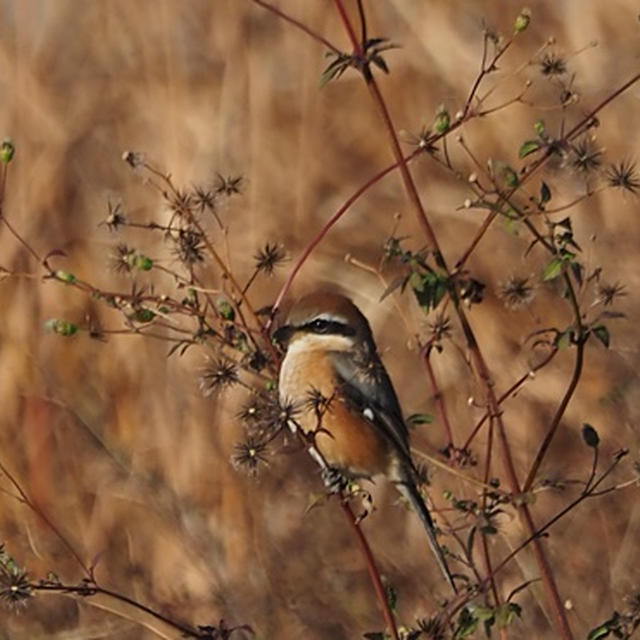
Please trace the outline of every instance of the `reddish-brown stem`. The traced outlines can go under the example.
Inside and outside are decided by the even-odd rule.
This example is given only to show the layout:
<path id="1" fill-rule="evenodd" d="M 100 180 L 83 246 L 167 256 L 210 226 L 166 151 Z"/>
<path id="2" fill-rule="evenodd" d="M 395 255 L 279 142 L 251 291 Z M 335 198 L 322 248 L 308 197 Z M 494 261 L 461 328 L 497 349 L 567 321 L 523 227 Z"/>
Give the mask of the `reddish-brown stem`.
<path id="1" fill-rule="evenodd" d="M 296 27 L 304 32 L 312 38 L 319 42 L 336 54 L 340 54 L 342 52 L 325 38 L 311 28 L 264 0 L 250 0 L 265 9 L 272 12 L 282 19 Z"/>
<path id="2" fill-rule="evenodd" d="M 525 382 L 531 378 L 531 374 L 536 372 L 548 364 L 557 353 L 557 349 L 553 349 L 543 360 L 524 374 L 508 389 L 498 398 L 498 402 L 500 405 L 520 388 Z M 484 414 L 477 423 L 462 448 L 463 451 L 467 450 L 473 440 L 483 425 L 490 416 L 489 411 Z"/>
<path id="3" fill-rule="evenodd" d="M 463 109 L 463 117 L 466 117 L 470 110 L 472 102 L 483 80 L 487 74 L 496 69 L 495 65 L 506 52 L 513 42 L 513 37 L 508 40 L 495 54 L 488 66 L 486 63 L 486 59 L 488 39 L 488 35 L 485 33 L 484 37 L 483 52 L 480 72 L 477 76 L 471 89 Z"/>
<path id="4" fill-rule="evenodd" d="M 528 491 L 532 486 L 538 471 L 554 437 L 559 426 L 561 420 L 576 389 L 582 373 L 584 358 L 584 353 L 585 341 L 581 338 L 576 347 L 576 355 L 573 372 L 567 389 L 548 428 L 544 438 L 539 448 L 523 485 L 523 491 Z"/>
<path id="5" fill-rule="evenodd" d="M 448 444 L 447 448 L 453 453 L 454 446 L 454 442 L 451 425 L 449 420 L 444 397 L 436 378 L 430 359 L 431 351 L 428 345 L 423 351 L 422 355 L 432 391 L 439 417 L 444 429 Z"/>
<path id="6" fill-rule="evenodd" d="M 389 605 L 388 598 L 368 542 L 362 531 L 353 511 L 347 501 L 341 498 L 341 503 L 342 509 L 358 541 L 362 553 L 365 558 L 369 575 L 381 608 L 388 630 L 391 634 L 394 640 L 399 640 L 399 637 L 394 617 Z"/>
<path id="7" fill-rule="evenodd" d="M 482 549 L 486 575 L 488 576 L 494 599 L 495 606 L 499 606 L 501 602 L 500 594 L 498 588 L 493 572 L 490 552 L 486 535 L 481 532 L 482 542 Z M 484 467 L 484 475 L 483 479 L 485 486 L 489 482 L 491 470 L 491 465 L 493 446 L 493 423 L 490 423 L 489 434 L 486 445 Z M 482 498 L 482 509 L 486 510 L 488 496 L 486 491 L 483 491 Z"/>
<path id="8" fill-rule="evenodd" d="M 632 77 L 604 99 L 563 136 L 563 139 L 568 141 L 580 134 L 596 115 L 616 98 L 640 80 L 640 72 Z M 455 264 L 456 270 L 460 270 L 475 249 L 493 221 L 499 212 L 497 203 L 495 208 L 488 214 L 472 240 L 469 246 Z M 508 202 L 518 189 L 546 164 L 551 155 L 547 149 L 547 152 L 528 166 L 527 171 L 519 176 L 519 185 L 511 189 L 507 194 L 501 195 L 503 201 Z"/>
<path id="9" fill-rule="evenodd" d="M 380 180 L 400 165 L 396 162 L 380 171 L 367 181 L 351 195 L 327 221 L 316 235 L 304 249 L 301 255 L 297 260 L 291 270 L 284 284 L 280 290 L 273 306 L 274 314 L 280 306 L 285 296 L 292 285 L 295 278 L 302 267 L 315 248 L 324 238 L 329 231 L 340 219 L 360 196 Z M 420 148 L 417 148 L 404 159 L 407 163 L 424 151 Z M 271 325 L 268 323 L 267 328 Z"/>
<path id="10" fill-rule="evenodd" d="M 398 139 L 386 103 L 368 66 L 364 64 L 363 75 L 389 136 L 394 157 L 398 163 L 405 188 L 419 223 L 433 251 L 437 264 L 449 276 L 451 275 L 440 249 L 434 232 L 424 210 L 414 182 L 402 155 Z M 491 376 L 473 332 L 455 292 L 451 292 L 451 298 L 463 331 L 475 369 L 486 390 L 489 408 L 497 428 L 503 461 L 512 492 L 519 493 L 520 487 L 505 429 L 499 410 Z M 553 611 L 556 626 L 561 637 L 565 640 L 572 640 L 572 635 L 555 581 L 540 541 L 535 538 L 533 551 L 540 570 L 546 594 Z M 362 57 L 362 49 L 356 37 L 341 0 L 333 0 L 351 41 L 356 55 Z M 532 535 L 536 529 L 527 504 L 521 506 L 521 511 L 528 529 Z"/>

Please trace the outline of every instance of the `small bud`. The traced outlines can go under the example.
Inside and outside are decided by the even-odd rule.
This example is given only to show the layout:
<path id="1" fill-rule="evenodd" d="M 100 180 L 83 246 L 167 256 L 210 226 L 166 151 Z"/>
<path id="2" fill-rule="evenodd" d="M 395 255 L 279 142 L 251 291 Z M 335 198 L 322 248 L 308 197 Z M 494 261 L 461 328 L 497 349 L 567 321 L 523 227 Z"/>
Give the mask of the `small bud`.
<path id="1" fill-rule="evenodd" d="M 472 203 L 470 199 L 465 199 L 465 200 L 463 204 L 464 208 L 468 209 L 472 207 L 471 206 Z"/>
<path id="2" fill-rule="evenodd" d="M 54 274 L 56 279 L 69 284 L 73 284 L 76 280 L 76 276 L 73 274 L 65 270 L 57 270 Z"/>
<path id="3" fill-rule="evenodd" d="M 145 255 L 135 253 L 133 259 L 133 265 L 136 269 L 144 271 L 148 271 L 152 269 L 153 265 L 153 261 Z"/>
<path id="4" fill-rule="evenodd" d="M 456 120 L 460 120 L 463 118 L 464 114 L 465 113 L 461 110 L 460 109 L 457 113 L 456 111 L 455 118 Z"/>
<path id="5" fill-rule="evenodd" d="M 15 151 L 15 147 L 10 139 L 4 139 L 0 145 L 0 161 L 4 164 L 9 164 L 14 156 Z"/>
<path id="6" fill-rule="evenodd" d="M 46 321 L 44 325 L 45 329 L 52 332 L 65 337 L 70 337 L 77 333 L 78 327 L 69 321 L 53 318 Z"/>
<path id="7" fill-rule="evenodd" d="M 434 130 L 439 134 L 443 134 L 447 132 L 450 126 L 450 116 L 444 105 L 440 105 L 436 112 L 434 124 Z"/>
<path id="8" fill-rule="evenodd" d="M 534 129 L 537 135 L 542 136 L 545 132 L 545 124 L 544 120 L 540 119 L 538 119 L 534 124 Z"/>
<path id="9" fill-rule="evenodd" d="M 587 423 L 583 423 L 582 428 L 582 438 L 586 445 L 592 448 L 598 448 L 600 440 L 599 436 L 597 432 L 591 425 Z"/>
<path id="10" fill-rule="evenodd" d="M 477 174 L 475 173 L 471 173 L 468 178 L 468 182 L 471 183 L 476 183 L 478 179 Z"/>
<path id="11" fill-rule="evenodd" d="M 231 321 L 235 320 L 235 312 L 231 304 L 226 299 L 221 297 L 217 299 L 216 304 L 216 308 L 221 317 L 226 320 Z"/>
<path id="12" fill-rule="evenodd" d="M 154 319 L 156 314 L 150 309 L 144 308 L 136 310 L 132 318 L 134 322 L 145 323 L 151 322 Z"/>
<path id="13" fill-rule="evenodd" d="M 522 32 L 527 29 L 530 23 L 531 17 L 531 12 L 528 8 L 524 8 L 517 17 L 514 23 L 514 33 L 517 34 Z"/>

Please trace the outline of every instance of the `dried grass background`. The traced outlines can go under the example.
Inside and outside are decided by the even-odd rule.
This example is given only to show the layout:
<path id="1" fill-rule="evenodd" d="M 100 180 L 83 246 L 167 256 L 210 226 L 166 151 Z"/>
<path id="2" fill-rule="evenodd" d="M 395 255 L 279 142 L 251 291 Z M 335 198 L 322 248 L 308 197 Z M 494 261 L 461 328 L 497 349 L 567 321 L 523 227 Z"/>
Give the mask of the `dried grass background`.
<path id="1" fill-rule="evenodd" d="M 317 78 L 326 63 L 320 46 L 247 0 L 24 1 L 0 1 L 0 132 L 13 138 L 18 151 L 11 167 L 5 212 L 40 253 L 57 247 L 68 254 L 64 267 L 104 288 L 130 288 L 130 281 L 109 271 L 106 257 L 118 238 L 101 226 L 108 199 L 121 200 L 128 214 L 143 219 L 164 215 L 159 201 L 119 159 L 125 148 L 141 151 L 183 185 L 211 181 L 216 172 L 246 175 L 245 192 L 226 209 L 232 266 L 243 280 L 251 274 L 253 253 L 267 240 L 283 242 L 294 258 L 318 228 L 355 189 L 391 160 L 385 133 L 360 78 L 353 71 L 320 91 Z M 166 359 L 166 345 L 131 336 L 114 337 L 104 344 L 80 335 L 68 341 L 42 331 L 47 317 L 81 320 L 91 311 L 107 326 L 120 327 L 121 319 L 58 283 L 11 279 L 0 282 L 0 456 L 88 562 L 100 553 L 97 574 L 101 582 L 182 619 L 203 624 L 250 623 L 260 638 L 355 638 L 382 625 L 362 560 L 339 510 L 330 504 L 304 514 L 311 493 L 322 490 L 315 468 L 302 454 L 277 456 L 257 483 L 235 472 L 229 462 L 233 444 L 243 436 L 235 414 L 243 397 L 239 391 L 204 400 L 196 387 L 203 351 Z M 546 477 L 585 477 L 591 459 L 579 436 L 580 422 L 589 421 L 601 432 L 605 456 L 626 445 L 638 455 L 637 290 L 640 271 L 637 200 L 606 191 L 576 208 L 575 227 L 591 268 L 601 265 L 609 282 L 619 280 L 628 287 L 623 309 L 629 317 L 612 326 L 612 350 L 588 346 L 586 373 L 543 470 Z M 397 128 L 417 132 L 441 103 L 458 110 L 479 68 L 483 20 L 508 34 L 520 5 L 502 0 L 368 1 L 371 31 L 403 46 L 387 55 L 392 73 L 379 79 Z M 296 283 L 295 294 L 327 283 L 342 286 L 368 314 L 406 413 L 435 410 L 411 337 L 426 325 L 407 295 L 378 302 L 384 286 L 373 276 L 344 262 L 345 253 L 375 265 L 396 214 L 402 214 L 399 232 L 422 244 L 398 176 L 393 173 L 360 199 L 313 256 Z M 562 596 L 572 603 L 569 618 L 578 638 L 620 606 L 622 595 L 638 583 L 640 516 L 635 488 L 583 504 L 553 529 L 547 546 Z M 573 114 L 577 118 L 629 77 L 639 65 L 640 27 L 632 0 L 564 0 L 558 3 L 532 2 L 533 24 L 501 66 L 506 72 L 524 62 L 551 35 L 566 56 L 597 40 L 598 44 L 569 59 L 581 101 Z M 569 322 L 569 313 L 544 286 L 530 309 L 507 313 L 494 293 L 510 273 L 535 274 L 545 262 L 541 251 L 524 260 L 527 238 L 513 238 L 497 223 L 468 267 L 488 285 L 487 301 L 472 310 L 471 320 L 500 390 L 528 369 L 527 334 L 538 327 Z M 398 589 L 400 615 L 408 623 L 435 610 L 433 596 L 444 593 L 416 517 L 395 504 L 395 493 L 379 481 L 374 489 L 377 509 L 364 524 L 383 572 Z M 0 638 L 155 638 L 133 622 L 71 598 L 41 596 L 19 617 L 0 612 Z M 0 540 L 37 577 L 53 569 L 65 582 L 79 580 L 80 570 L 51 531 L 12 496 L 8 482 L 1 481 Z M 526 470 L 570 375 L 571 357 L 567 351 L 505 406 L 505 419 L 518 461 Z M 482 214 L 456 210 L 469 191 L 425 158 L 412 167 L 446 255 L 452 263 L 480 222 Z M 463 134 L 478 156 L 514 160 L 540 111 L 520 105 L 469 126 Z M 633 88 L 602 113 L 598 141 L 612 158 L 638 155 L 639 88 Z M 482 413 L 467 402 L 479 393 L 458 353 L 449 349 L 435 363 L 459 440 Z M 346 50 L 344 34 L 329 0 L 278 3 Z M 522 594 L 523 616 L 512 637 L 555 638 L 536 585 Z M 7 232 L 0 227 L 0 265 L 14 270 L 37 271 L 37 266 Z M 533 79 L 532 97 L 541 105 L 553 103 L 555 95 L 533 66 L 498 92 L 496 102 Z M 546 177 L 560 203 L 576 197 L 585 188 L 577 177 L 549 173 Z M 256 307 L 273 302 L 287 267 L 253 290 Z M 413 443 L 431 453 L 444 443 L 438 424 L 417 430 Z M 566 494 L 544 493 L 533 510 L 540 523 L 569 499 Z M 525 552 L 509 574 L 508 588 L 536 575 L 536 568 Z M 497 549 L 525 537 L 517 521 L 505 520 Z M 442 487 L 462 491 L 465 485 L 436 471 L 433 494 L 439 503 Z M 152 255 L 161 250 L 141 234 L 126 237 Z M 457 146 L 451 145 L 455 160 L 472 170 Z"/>

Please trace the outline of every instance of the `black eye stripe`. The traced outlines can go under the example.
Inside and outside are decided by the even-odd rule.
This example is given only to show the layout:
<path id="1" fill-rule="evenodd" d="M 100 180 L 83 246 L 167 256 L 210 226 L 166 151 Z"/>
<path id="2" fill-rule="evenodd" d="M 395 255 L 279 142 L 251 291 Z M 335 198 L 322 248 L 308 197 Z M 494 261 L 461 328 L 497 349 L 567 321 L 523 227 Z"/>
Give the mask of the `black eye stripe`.
<path id="1" fill-rule="evenodd" d="M 312 333 L 321 334 L 339 335 L 346 336 L 351 336 L 355 334 L 355 330 L 351 327 L 341 322 L 333 320 L 328 320 L 319 318 L 304 325 L 302 328 Z"/>

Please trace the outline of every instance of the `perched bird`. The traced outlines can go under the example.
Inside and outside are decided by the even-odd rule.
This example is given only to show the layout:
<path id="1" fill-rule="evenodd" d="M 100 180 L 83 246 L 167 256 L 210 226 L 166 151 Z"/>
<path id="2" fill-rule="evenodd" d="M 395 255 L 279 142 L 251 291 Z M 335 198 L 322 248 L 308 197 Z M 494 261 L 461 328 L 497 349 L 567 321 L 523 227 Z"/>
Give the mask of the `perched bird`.
<path id="1" fill-rule="evenodd" d="M 294 407 L 295 411 L 291 424 L 292 429 L 314 434 L 310 451 L 322 467 L 325 481 L 333 481 L 337 478 L 369 478 L 381 474 L 386 476 L 409 501 L 418 514 L 426 530 L 430 547 L 446 580 L 456 593 L 456 586 L 436 537 L 434 523 L 415 483 L 416 471 L 410 455 L 409 434 L 391 381 L 379 357 L 368 321 L 351 300 L 344 296 L 331 293 L 314 293 L 301 298 L 291 309 L 284 325 L 275 332 L 274 337 L 286 350 L 279 376 L 279 392 L 282 403 Z"/>

